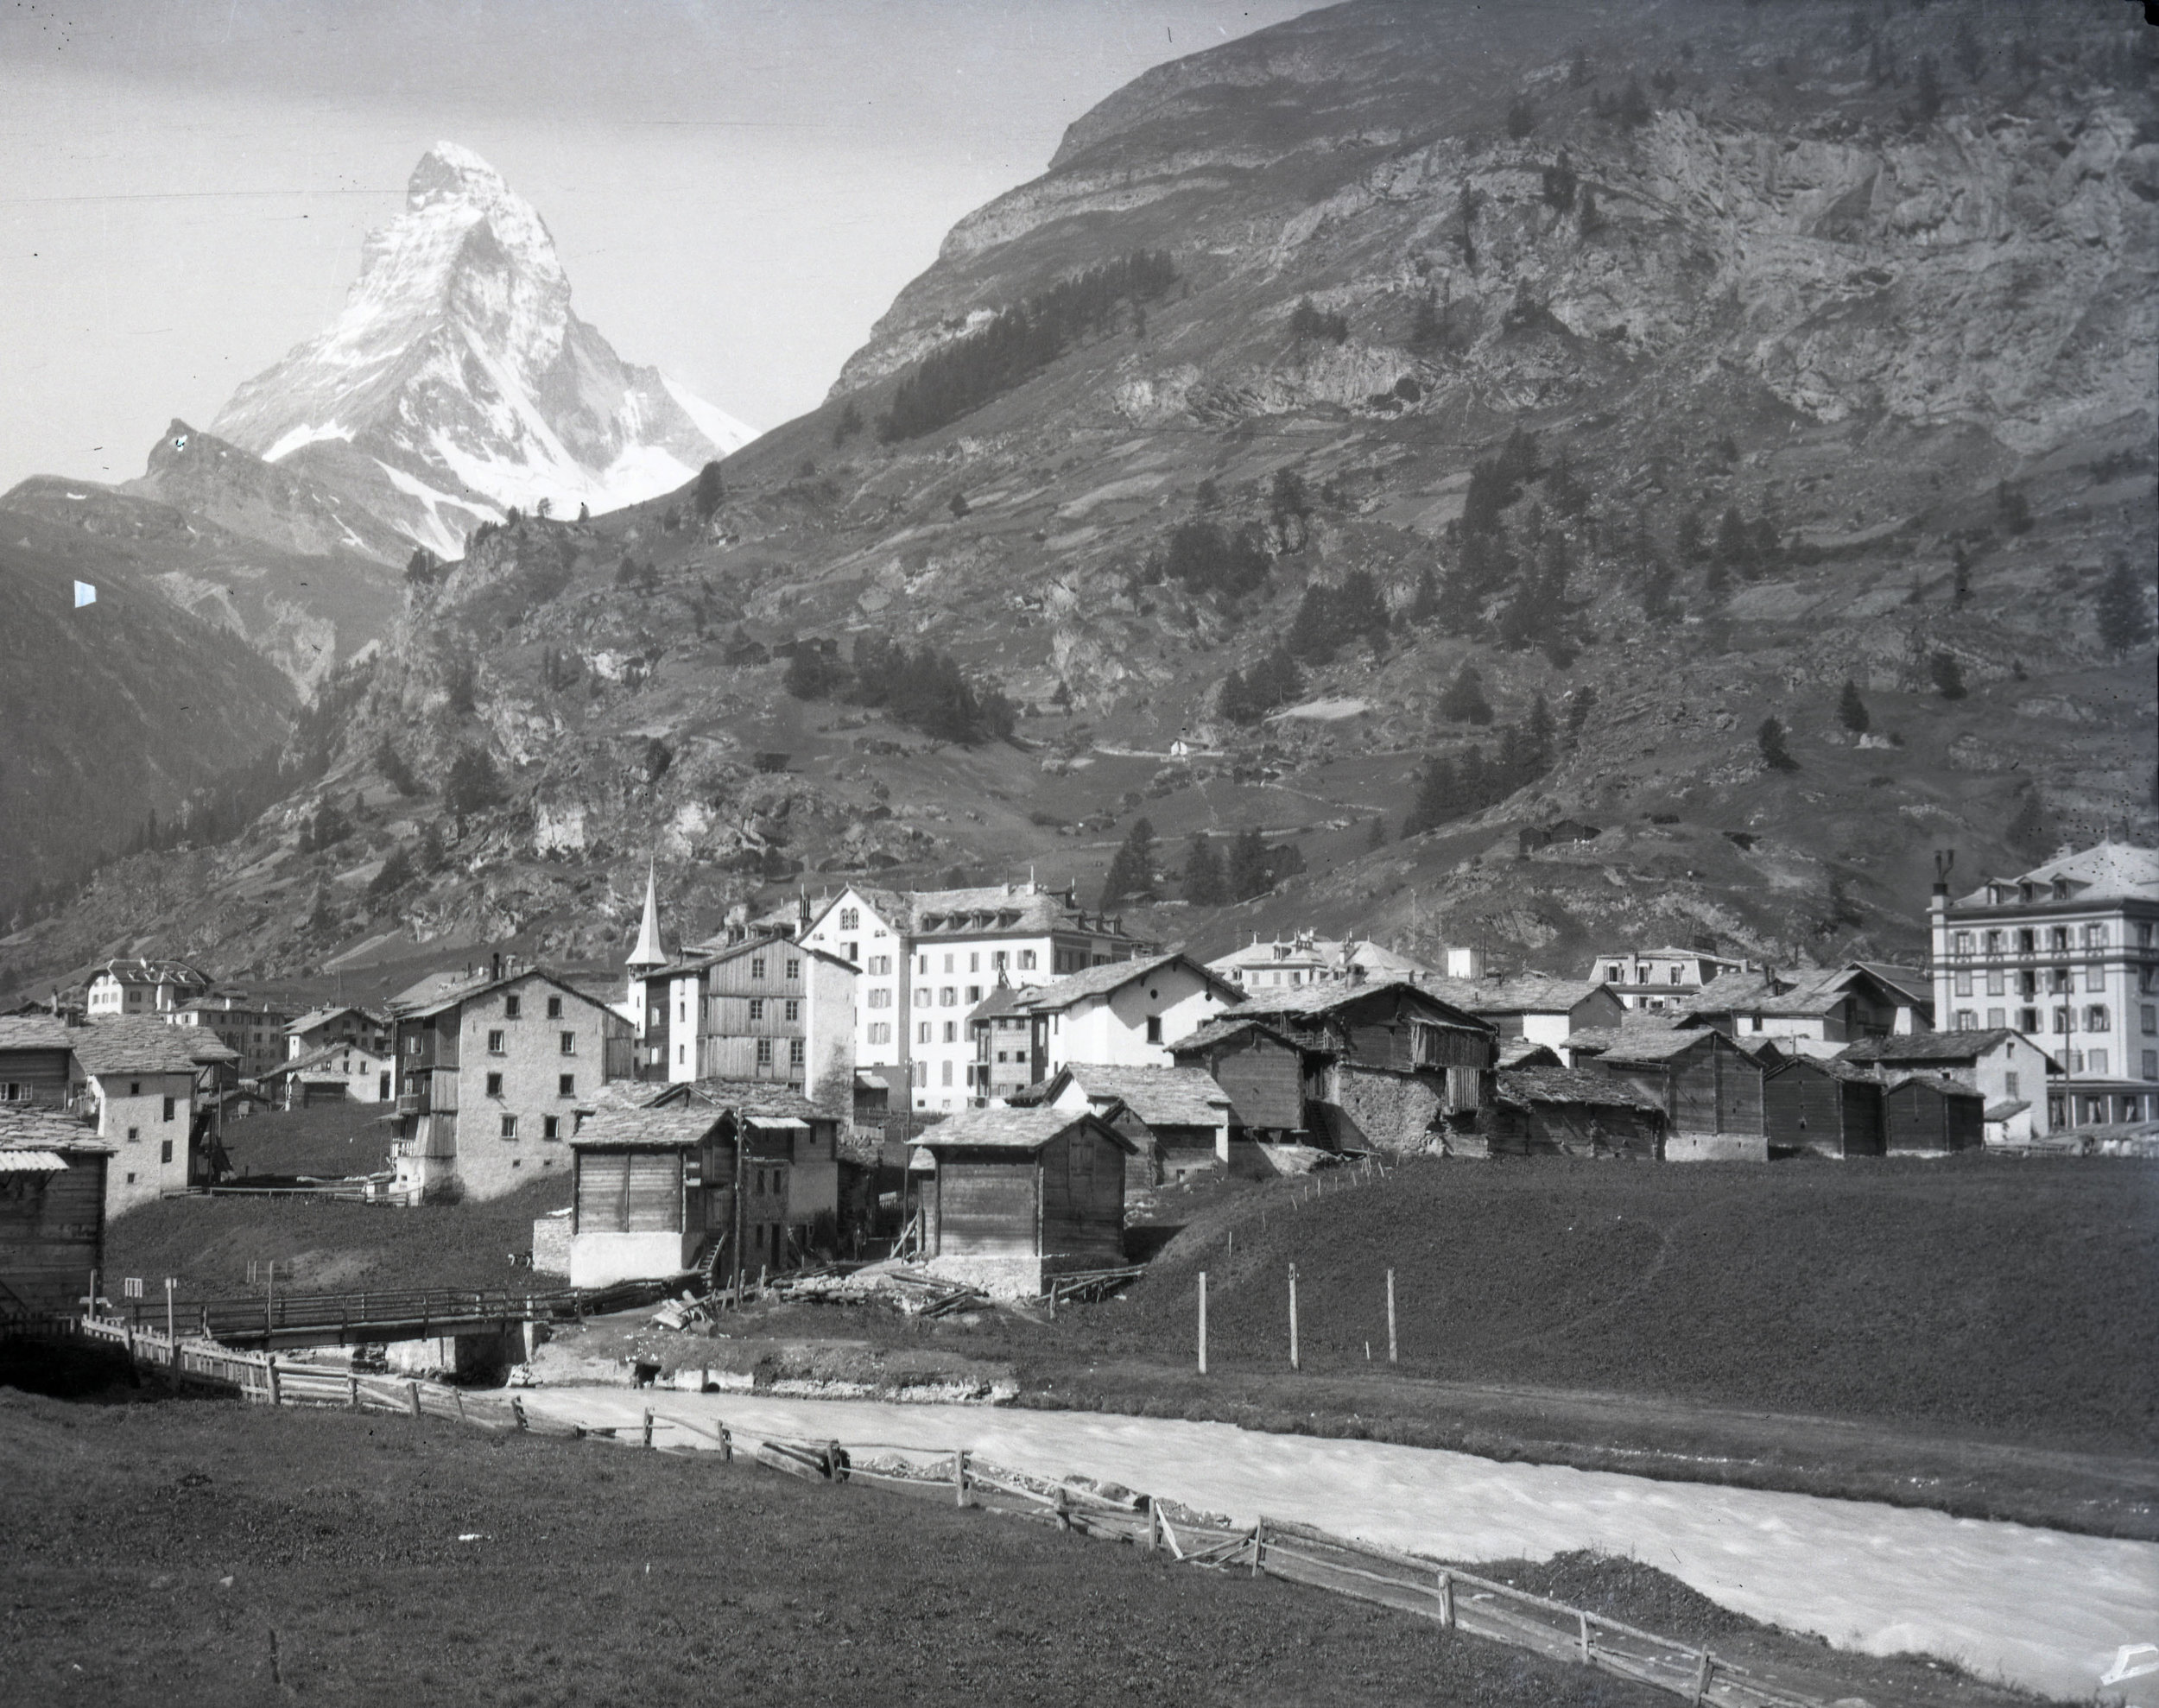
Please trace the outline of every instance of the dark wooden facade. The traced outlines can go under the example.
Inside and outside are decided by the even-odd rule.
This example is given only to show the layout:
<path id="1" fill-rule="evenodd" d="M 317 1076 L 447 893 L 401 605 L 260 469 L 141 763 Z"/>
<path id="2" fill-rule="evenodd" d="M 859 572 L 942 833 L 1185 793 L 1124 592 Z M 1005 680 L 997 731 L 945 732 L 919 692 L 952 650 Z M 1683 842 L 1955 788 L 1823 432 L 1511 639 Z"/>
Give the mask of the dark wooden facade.
<path id="1" fill-rule="evenodd" d="M 1883 1097 L 1885 1148 L 1889 1154 L 1938 1153 L 1980 1148 L 1984 1142 L 1984 1098 L 1962 1084 L 1915 1075 L 1888 1086 Z"/>
<path id="2" fill-rule="evenodd" d="M 71 1079 L 69 1048 L 63 1042 L 51 1045 L 0 1046 L 0 1103 L 31 1104 L 50 1108 L 63 1108 L 67 1101 Z"/>
<path id="3" fill-rule="evenodd" d="M 1839 1066 L 1802 1056 L 1782 1060 L 1765 1071 L 1763 1089 L 1763 1126 L 1771 1151 L 1801 1152 L 1833 1157 L 1879 1156 L 1884 1150 L 1882 1086 L 1871 1077 Z"/>
<path id="4" fill-rule="evenodd" d="M 103 1260 L 104 1211 L 108 1154 L 102 1147 L 76 1144 L 39 1154 L 59 1156 L 62 1167 L 8 1167 L 4 1152 L 0 1152 L 0 1323 L 13 1318 L 79 1313 Z"/>
<path id="5" fill-rule="evenodd" d="M 1306 1100 L 1324 1095 L 1324 1056 L 1257 1026 L 1238 1027 L 1233 1022 L 1200 1029 L 1193 1041 L 1171 1046 L 1177 1066 L 1200 1067 L 1211 1074 L 1231 1100 L 1233 1126 L 1250 1137 L 1284 1137 L 1304 1129 Z"/>
<path id="6" fill-rule="evenodd" d="M 934 1129 L 919 1142 L 934 1158 L 934 1167 L 917 1179 L 925 1249 L 934 1258 L 1060 1259 L 1067 1268 L 1113 1267 L 1124 1261 L 1124 1214 L 1128 1142 L 1097 1116 L 1077 1115 L 1037 1148 L 978 1147 L 947 1142 Z"/>
<path id="7" fill-rule="evenodd" d="M 1584 1062 L 1589 1069 L 1611 1075 L 1647 1095 L 1663 1110 L 1668 1135 L 1729 1136 L 1749 1138 L 1764 1137 L 1763 1106 L 1763 1066 L 1721 1033 L 1702 1028 L 1684 1039 L 1658 1039 L 1647 1047 L 1618 1043 Z"/>
<path id="8" fill-rule="evenodd" d="M 1647 1098 L 1608 1076 L 1558 1069 L 1539 1068 L 1501 1073 L 1484 1136 L 1490 1155 L 1563 1155 L 1658 1160 L 1662 1156 L 1665 1118 Z"/>

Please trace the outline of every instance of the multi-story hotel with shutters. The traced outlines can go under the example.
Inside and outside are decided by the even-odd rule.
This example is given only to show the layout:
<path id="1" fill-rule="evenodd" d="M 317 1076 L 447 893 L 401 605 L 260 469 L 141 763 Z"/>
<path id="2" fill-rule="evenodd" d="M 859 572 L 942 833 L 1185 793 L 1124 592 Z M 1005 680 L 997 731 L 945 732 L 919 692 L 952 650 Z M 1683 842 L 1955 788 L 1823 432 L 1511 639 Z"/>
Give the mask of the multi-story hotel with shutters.
<path id="1" fill-rule="evenodd" d="M 1936 1024 L 1950 1030 L 2010 1029 L 2027 1034 L 2058 1062 L 2063 1073 L 2049 1085 L 2050 1126 L 2057 1128 L 2159 1118 L 2159 852 L 2106 841 L 2009 878 L 1991 878 L 1966 896 L 1952 899 L 1946 882 L 1935 884 L 1931 908 L 1932 958 Z"/>

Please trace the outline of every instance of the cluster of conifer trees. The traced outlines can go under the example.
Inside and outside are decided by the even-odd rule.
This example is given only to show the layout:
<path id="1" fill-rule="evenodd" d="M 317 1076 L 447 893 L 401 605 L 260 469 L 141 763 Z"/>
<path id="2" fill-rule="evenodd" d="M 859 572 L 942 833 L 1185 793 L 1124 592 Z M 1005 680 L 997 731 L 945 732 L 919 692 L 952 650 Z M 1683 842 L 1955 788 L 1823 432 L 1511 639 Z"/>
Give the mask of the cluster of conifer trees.
<path id="1" fill-rule="evenodd" d="M 887 637 L 865 635 L 856 638 L 850 665 L 843 667 L 834 654 L 815 641 L 797 642 L 783 683 L 788 693 L 803 700 L 837 698 L 852 704 L 884 709 L 896 720 L 936 739 L 971 745 L 1011 736 L 1018 709 L 997 688 L 977 689 L 953 659 L 926 643 L 916 651 Z"/>
<path id="2" fill-rule="evenodd" d="M 1231 837 L 1226 856 L 1218 851 L 1206 832 L 1194 832 L 1188 843 L 1180 882 L 1183 899 L 1196 906 L 1223 906 L 1264 895 L 1280 882 L 1306 870 L 1301 849 L 1292 842 L 1269 846 L 1259 829 L 1248 827 Z M 1105 911 L 1129 901 L 1156 895 L 1155 865 L 1159 857 L 1153 826 L 1143 815 L 1134 822 L 1106 873 L 1099 904 Z"/>
<path id="3" fill-rule="evenodd" d="M 1066 279 L 1010 307 L 999 310 L 987 325 L 932 352 L 898 383 L 889 409 L 877 421 L 878 436 L 887 443 L 921 435 L 959 419 L 1032 377 L 1080 340 L 1111 326 L 1120 316 L 1165 294 L 1179 278 L 1168 251 L 1137 250 Z"/>

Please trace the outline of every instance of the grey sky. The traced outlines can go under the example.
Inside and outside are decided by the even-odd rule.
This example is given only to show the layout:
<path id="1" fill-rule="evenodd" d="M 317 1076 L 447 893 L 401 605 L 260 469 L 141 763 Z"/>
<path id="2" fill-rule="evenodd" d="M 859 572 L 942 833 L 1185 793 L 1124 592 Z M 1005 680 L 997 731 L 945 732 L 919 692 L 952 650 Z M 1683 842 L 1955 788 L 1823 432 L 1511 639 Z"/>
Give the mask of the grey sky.
<path id="1" fill-rule="evenodd" d="M 117 481 L 140 473 L 148 446 L 174 414 L 206 423 L 236 386 L 327 322 L 356 274 L 361 236 L 396 212 L 411 166 L 436 139 L 459 141 L 488 157 L 549 222 L 574 287 L 577 309 L 632 361 L 653 363 L 739 418 L 768 427 L 814 405 L 899 288 L 930 262 L 947 228 L 970 209 L 1041 172 L 1069 121 L 1148 66 L 1307 10 L 1311 0 L 22 0 L 0 12 L 0 490 L 33 471 Z"/>

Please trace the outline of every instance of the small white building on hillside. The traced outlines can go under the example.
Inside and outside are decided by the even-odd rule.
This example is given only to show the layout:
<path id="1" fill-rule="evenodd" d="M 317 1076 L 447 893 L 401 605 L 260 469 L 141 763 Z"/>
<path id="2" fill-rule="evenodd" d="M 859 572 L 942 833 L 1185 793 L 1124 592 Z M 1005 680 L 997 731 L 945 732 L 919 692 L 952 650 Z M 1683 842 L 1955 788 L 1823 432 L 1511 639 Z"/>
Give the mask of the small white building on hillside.
<path id="1" fill-rule="evenodd" d="M 1030 1083 L 1048 1079 L 1069 1062 L 1119 1066 L 1168 1067 L 1174 1063 L 1170 1047 L 1244 1000 L 1244 993 L 1231 982 L 1180 952 L 1088 969 L 1022 994 L 1017 1005 L 1029 1021 Z"/>

